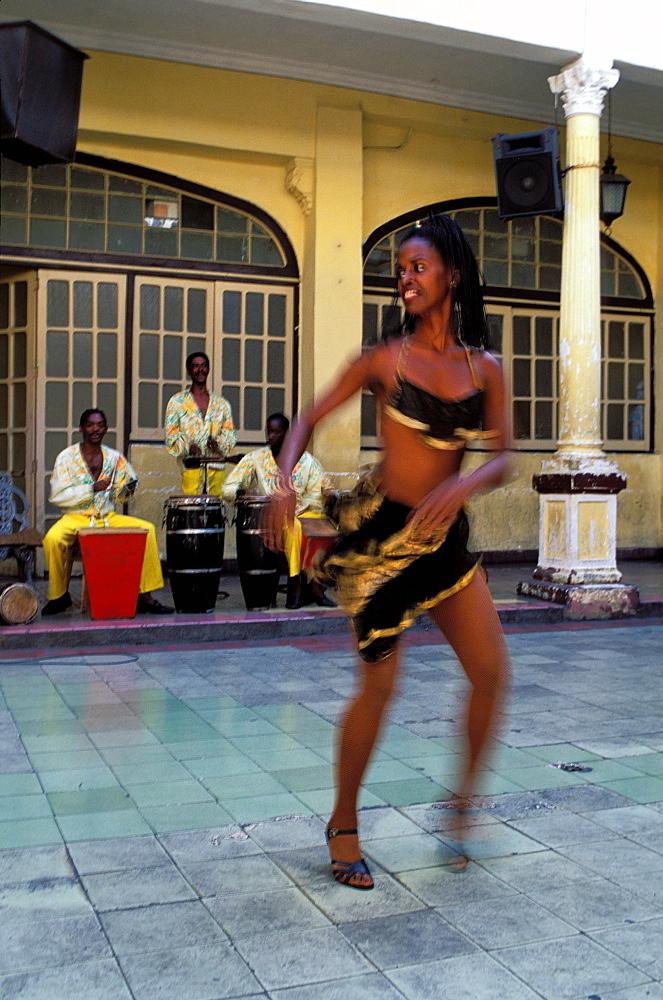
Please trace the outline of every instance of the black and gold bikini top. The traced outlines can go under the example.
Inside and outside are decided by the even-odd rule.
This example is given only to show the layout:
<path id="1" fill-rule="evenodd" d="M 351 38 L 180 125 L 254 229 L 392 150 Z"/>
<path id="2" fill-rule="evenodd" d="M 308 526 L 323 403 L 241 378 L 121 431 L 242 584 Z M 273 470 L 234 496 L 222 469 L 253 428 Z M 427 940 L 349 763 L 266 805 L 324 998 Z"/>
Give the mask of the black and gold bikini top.
<path id="1" fill-rule="evenodd" d="M 463 448 L 468 440 L 491 438 L 497 436 L 498 431 L 485 431 L 481 429 L 485 392 L 479 385 L 469 350 L 465 345 L 465 351 L 475 390 L 471 395 L 459 400 L 444 400 L 406 379 L 405 370 L 410 343 L 408 337 L 402 344 L 397 366 L 395 385 L 384 408 L 384 413 L 396 422 L 420 431 L 420 438 L 427 446 L 441 450 L 457 450 Z"/>

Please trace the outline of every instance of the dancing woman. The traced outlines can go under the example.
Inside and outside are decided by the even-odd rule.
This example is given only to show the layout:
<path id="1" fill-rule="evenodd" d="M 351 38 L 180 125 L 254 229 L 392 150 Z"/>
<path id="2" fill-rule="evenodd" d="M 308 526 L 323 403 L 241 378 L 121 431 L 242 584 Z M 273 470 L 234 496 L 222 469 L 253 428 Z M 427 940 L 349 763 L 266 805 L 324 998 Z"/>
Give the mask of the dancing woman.
<path id="1" fill-rule="evenodd" d="M 455 652 L 470 683 L 466 721 L 467 748 L 464 771 L 455 797 L 462 831 L 466 804 L 475 789 L 477 770 L 492 733 L 509 672 L 508 655 L 498 616 L 476 557 L 467 551 L 468 524 L 463 505 L 471 496 L 501 484 L 508 467 L 503 383 L 499 362 L 487 352 L 488 332 L 479 269 L 462 229 L 447 215 L 436 215 L 407 231 L 400 245 L 397 268 L 398 290 L 406 314 L 401 337 L 382 342 L 352 362 L 327 392 L 303 410 L 286 439 L 279 458 L 282 479 L 265 518 L 266 539 L 271 548 L 281 548 L 283 523 L 293 519 L 295 495 L 290 476 L 317 423 L 367 386 L 378 398 L 383 454 L 371 491 L 364 490 L 341 524 L 342 538 L 324 567 L 337 586 L 341 606 L 350 617 L 360 658 L 357 688 L 344 714 L 336 758 L 336 798 L 326 833 L 335 880 L 357 889 L 371 889 L 374 884 L 359 848 L 356 798 L 399 672 L 399 635 L 426 609 Z M 482 438 L 493 453 L 490 459 L 466 475 L 459 474 L 466 441 Z"/>

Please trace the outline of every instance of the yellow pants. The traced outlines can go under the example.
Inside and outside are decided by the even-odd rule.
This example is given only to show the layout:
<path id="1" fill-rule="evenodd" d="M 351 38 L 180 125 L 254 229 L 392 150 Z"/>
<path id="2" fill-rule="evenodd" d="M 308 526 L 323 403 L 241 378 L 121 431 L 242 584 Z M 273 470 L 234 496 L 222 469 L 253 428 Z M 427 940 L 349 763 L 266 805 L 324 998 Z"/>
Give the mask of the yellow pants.
<path id="1" fill-rule="evenodd" d="M 68 549 L 73 545 L 79 530 L 90 527 L 91 516 L 82 514 L 66 514 L 49 529 L 43 540 L 43 547 L 49 575 L 48 600 L 54 600 L 62 596 L 67 590 L 66 558 Z M 148 531 L 139 587 L 139 593 L 147 593 L 163 587 L 163 579 L 157 545 L 154 525 L 141 519 L 112 512 L 104 517 L 110 527 L 139 527 Z"/>
<path id="2" fill-rule="evenodd" d="M 322 518 L 326 516 L 320 512 L 310 511 L 306 511 L 294 518 L 294 524 L 292 530 L 288 525 L 284 525 L 283 536 L 284 552 L 288 566 L 288 574 L 290 577 L 299 575 L 301 568 L 301 560 L 302 528 L 297 517 L 314 518 Z"/>
<path id="3" fill-rule="evenodd" d="M 205 472 L 202 467 L 201 469 L 183 469 L 181 477 L 182 490 L 185 495 L 197 495 L 203 492 L 205 477 Z M 208 469 L 207 474 L 207 494 L 221 497 L 223 483 L 225 479 L 225 470 Z"/>

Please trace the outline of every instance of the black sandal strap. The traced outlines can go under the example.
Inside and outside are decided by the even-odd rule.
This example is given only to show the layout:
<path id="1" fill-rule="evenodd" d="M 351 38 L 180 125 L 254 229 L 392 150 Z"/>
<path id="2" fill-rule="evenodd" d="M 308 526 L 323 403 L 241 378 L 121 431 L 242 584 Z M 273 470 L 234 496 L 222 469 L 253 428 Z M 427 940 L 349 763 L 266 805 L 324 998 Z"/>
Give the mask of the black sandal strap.
<path id="1" fill-rule="evenodd" d="M 325 834 L 327 842 L 340 835 L 358 835 L 358 828 L 350 829 L 342 829 L 330 827 L 326 827 Z"/>

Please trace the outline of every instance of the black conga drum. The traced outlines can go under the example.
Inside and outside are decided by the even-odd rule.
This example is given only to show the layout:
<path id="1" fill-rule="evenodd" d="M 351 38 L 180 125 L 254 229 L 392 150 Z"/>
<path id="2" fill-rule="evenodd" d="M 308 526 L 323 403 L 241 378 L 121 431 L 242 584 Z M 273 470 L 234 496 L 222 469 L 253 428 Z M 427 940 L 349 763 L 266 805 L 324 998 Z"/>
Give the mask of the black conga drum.
<path id="1" fill-rule="evenodd" d="M 220 498 L 212 495 L 178 495 L 170 497 L 166 503 L 166 545 L 167 567 L 176 611 L 190 613 L 204 613 L 214 610 L 222 569 L 225 533 L 225 521 Z"/>
<path id="2" fill-rule="evenodd" d="M 236 499 L 236 521 L 237 559 L 241 586 L 247 610 L 265 610 L 276 606 L 276 597 L 282 556 L 270 550 L 265 546 L 261 529 L 261 517 L 269 498 L 262 495 L 243 494 Z"/>

